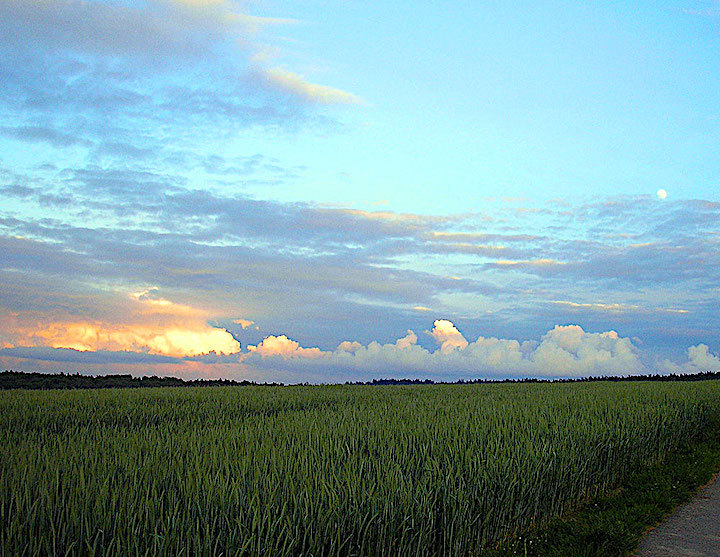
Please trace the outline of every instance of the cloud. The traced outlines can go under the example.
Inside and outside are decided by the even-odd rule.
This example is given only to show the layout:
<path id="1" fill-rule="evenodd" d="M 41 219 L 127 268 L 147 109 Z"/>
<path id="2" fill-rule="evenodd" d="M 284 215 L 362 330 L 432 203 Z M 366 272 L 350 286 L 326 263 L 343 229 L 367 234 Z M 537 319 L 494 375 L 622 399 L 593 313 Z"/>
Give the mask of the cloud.
<path id="1" fill-rule="evenodd" d="M 468 346 L 468 342 L 454 325 L 453 323 L 444 319 L 434 321 L 434 326 L 432 331 L 428 332 L 435 340 L 440 347 L 441 353 L 449 353 L 456 349 L 463 349 Z"/>
<path id="2" fill-rule="evenodd" d="M 564 265 L 566 264 L 563 262 L 548 258 L 542 258 L 544 259 L 524 260 L 517 261 L 500 259 L 487 265 L 490 267 L 512 267 L 524 269 L 541 267 L 544 268 L 551 268 Z"/>
<path id="3" fill-rule="evenodd" d="M 6 119 L 17 123 L 17 129 L 6 129 L 4 135 L 27 141 L 42 141 L 57 146 L 74 145 L 92 149 L 95 157 L 126 157 L 149 161 L 167 147 L 170 136 L 174 148 L 184 144 L 186 149 L 197 152 L 202 138 L 210 142 L 222 135 L 232 136 L 239 129 L 256 126 L 281 127 L 286 130 L 321 128 L 325 132 L 340 126 L 336 119 L 322 113 L 322 104 L 354 103 L 357 97 L 335 88 L 306 82 L 292 72 L 264 68 L 252 55 L 274 40 L 262 31 L 270 27 L 298 23 L 292 19 L 245 14 L 242 3 L 223 1 L 150 0 L 138 2 L 116 2 L 112 0 L 6 0 L 0 3 L 0 100 L 6 110 Z"/>
<path id="4" fill-rule="evenodd" d="M 319 348 L 302 348 L 297 342 L 290 339 L 284 335 L 279 336 L 270 336 L 265 338 L 261 343 L 256 346 L 251 345 L 247 347 L 249 352 L 257 354 L 262 357 L 279 356 L 283 358 L 317 358 L 323 356 Z"/>
<path id="5" fill-rule="evenodd" d="M 6 0 L 0 4 L 0 15 L 4 21 L 0 34 L 0 39 L 16 46 L 22 45 L 28 38 L 32 37 L 32 46 L 44 45 L 54 49 L 64 49 L 108 56 L 147 55 L 154 57 L 204 57 L 208 48 L 225 38 L 228 34 L 247 41 L 262 26 L 293 23 L 290 19 L 257 17 L 238 12 L 231 3 L 223 1 L 182 1 L 151 0 L 136 5 L 110 2 L 78 0 Z"/>
<path id="6" fill-rule="evenodd" d="M 31 142 L 45 142 L 53 146 L 62 148 L 76 145 L 89 146 L 91 142 L 78 137 L 49 128 L 38 126 L 26 126 L 12 127 L 4 126 L 0 128 L 0 134 L 15 139 Z"/>
<path id="7" fill-rule="evenodd" d="M 268 381 L 301 382 L 334 382 L 389 377 L 429 378 L 448 381 L 483 378 L 494 379 L 529 377 L 547 378 L 628 375 L 661 371 L 668 373 L 689 373 L 720 370 L 720 359 L 703 344 L 689 347 L 687 362 L 679 363 L 666 360 L 657 364 L 642 363 L 650 360 L 631 340 L 612 331 L 592 333 L 577 325 L 558 325 L 536 340 L 524 341 L 481 336 L 470 343 L 449 320 L 436 320 L 432 333 L 439 347 L 432 351 L 417 344 L 417 335 L 411 330 L 393 343 L 343 341 L 335 350 L 305 348 L 285 335 L 269 335 L 256 345 L 248 345 L 247 351 L 223 355 L 216 352 L 197 355 L 172 355 L 122 350 L 82 350 L 42 346 L 0 346 L 0 361 L 7 366 L 32 362 L 43 369 L 54 364 L 70 365 L 69 369 L 89 370 L 104 365 L 103 372 L 120 365 L 134 366 L 136 373 L 173 373 L 187 377 L 208 376 L 243 378 Z"/>
<path id="8" fill-rule="evenodd" d="M 437 350 L 431 351 L 417 345 L 417 336 L 410 330 L 406 336 L 391 344 L 383 344 L 373 341 L 367 345 L 346 341 L 333 351 L 313 349 L 305 353 L 298 343 L 285 337 L 269 337 L 261 345 L 269 341 L 267 350 L 252 349 L 240 358 L 244 365 L 265 369 L 293 371 L 299 377 L 306 373 L 316 376 L 336 379 L 376 377 L 380 374 L 394 377 L 407 376 L 454 380 L 462 378 L 549 377 L 573 377 L 607 375 L 630 375 L 648 371 L 639 356 L 639 352 L 630 339 L 621 337 L 614 331 L 591 333 L 576 325 L 556 326 L 545 334 L 539 342 L 480 337 L 469 343 L 451 321 L 436 320 L 431 334 L 439 346 Z"/>
<path id="9" fill-rule="evenodd" d="M 495 234 L 475 232 L 460 232 L 438 231 L 432 231 L 429 236 L 433 239 L 451 243 L 488 242 L 501 242 L 505 243 L 512 242 L 527 242 L 542 239 L 536 236 L 525 234 Z"/>
<path id="10" fill-rule="evenodd" d="M 709 371 L 716 372 L 720 372 L 720 356 L 713 354 L 707 345 L 702 343 L 697 345 L 691 346 L 687 349 L 687 359 L 682 362 L 674 362 L 666 359 L 661 363 L 660 368 L 667 373 L 696 373 Z"/>
<path id="11" fill-rule="evenodd" d="M 637 311 L 639 306 L 630 304 L 610 303 L 611 304 L 598 302 L 590 303 L 580 303 L 563 300 L 557 300 L 550 302 L 557 305 L 564 306 L 574 309 L 583 309 L 608 312 L 624 312 Z"/>
<path id="12" fill-rule="evenodd" d="M 212 352 L 218 354 L 232 354 L 240 351 L 240 344 L 225 330 L 207 325 L 207 312 L 160 298 L 155 288 L 133 293 L 123 300 L 115 300 L 117 306 L 104 318 L 100 316 L 91 320 L 66 314 L 57 316 L 41 312 L 13 312 L 0 323 L 0 336 L 5 347 L 12 348 L 46 347 L 87 352 L 135 352 L 176 357 L 195 356 Z"/>
<path id="13" fill-rule="evenodd" d="M 297 74 L 281 68 L 271 68 L 263 71 L 259 74 L 265 79 L 268 84 L 283 91 L 297 96 L 309 102 L 324 104 L 356 104 L 361 102 L 360 98 L 353 94 L 336 88 L 311 83 L 307 81 L 301 76 Z"/>
<path id="14" fill-rule="evenodd" d="M 694 2 L 698 7 L 691 8 L 685 7 L 681 8 L 682 13 L 688 15 L 708 17 L 715 17 L 720 16 L 720 9 L 717 0 L 713 0 L 709 1 L 705 0 L 698 2 Z"/>
<path id="15" fill-rule="evenodd" d="M 42 45 L 50 48 L 89 52 L 106 55 L 149 53 L 153 55 L 170 54 L 181 52 L 190 53 L 198 47 L 195 36 L 192 32 L 193 22 L 184 20 L 177 11 L 171 9 L 169 4 L 160 10 L 144 10 L 136 7 L 84 1 L 58 0 L 44 0 L 37 2 L 22 0 L 7 0 L 0 5 L 0 15 L 4 22 L 0 39 L 15 46 L 31 45 L 27 40 L 32 32 L 34 47 Z"/>
<path id="16" fill-rule="evenodd" d="M 89 166 L 45 171 L 32 179 L 0 169 L 0 191 L 12 202 L 0 215 L 0 306 L 14 312 L 37 311 L 44 323 L 137 324 L 120 307 L 97 317 L 98 307 L 109 304 L 103 293 L 114 290 L 137 292 L 153 284 L 171 300 L 193 300 L 192 306 L 209 312 L 191 330 L 202 331 L 207 321 L 221 323 L 244 345 L 258 346 L 266 335 L 282 336 L 329 352 L 343 340 L 393 345 L 397 330 L 424 331 L 429 311 L 462 321 L 465 341 L 480 333 L 490 338 L 539 338 L 552 324 L 576 322 L 597 331 L 614 328 L 629 337 L 638 337 L 674 359 L 690 344 L 706 343 L 711 346 L 720 330 L 720 320 L 712 308 L 720 273 L 720 236 L 711 234 L 720 210 L 714 203 L 673 201 L 656 210 L 652 219 L 636 219 L 631 200 L 610 210 L 602 203 L 577 208 L 582 227 L 603 223 L 589 241 L 576 236 L 575 229 L 558 232 L 554 227 L 566 217 L 546 215 L 523 235 L 502 221 L 486 221 L 483 215 L 422 215 L 326 207 L 311 203 L 287 203 L 192 188 L 180 173 Z M 442 246 L 475 242 L 505 244 L 522 255 L 512 261 L 564 260 L 566 265 L 491 266 L 500 260 L 497 254 L 442 252 Z M 18 204 L 52 204 L 53 212 L 38 218 L 11 211 L 16 199 Z M 249 330 L 232 321 L 240 316 L 256 323 Z M 420 335 L 419 348 L 430 346 L 435 338 Z M 137 345 L 151 345 L 150 333 L 143 332 Z M 75 307 L 75 318 L 54 311 Z M 212 351 L 212 343 L 206 340 L 197 342 Z"/>
<path id="17" fill-rule="evenodd" d="M 700 370 L 713 371 L 720 371 L 720 357 L 709 352 L 709 347 L 704 344 L 700 344 L 688 348 L 688 359 L 690 365 Z"/>
<path id="18" fill-rule="evenodd" d="M 414 345 L 417 343 L 417 337 L 412 330 L 407 330 L 406 336 L 401 338 L 396 341 L 395 346 L 400 350 L 410 349 Z"/>
<path id="19" fill-rule="evenodd" d="M 629 338 L 620 338 L 615 331 L 599 333 L 587 333 L 578 325 L 558 326 L 545 335 L 531 357 L 538 369 L 554 370 L 554 375 L 576 374 L 582 370 L 588 371 L 592 374 L 606 373 L 611 375 L 639 373 L 643 367 L 632 343 Z"/>
<path id="20" fill-rule="evenodd" d="M 637 315 L 652 313 L 667 313 L 686 314 L 690 312 L 685 309 L 659 307 L 650 309 L 635 304 L 617 303 L 587 302 L 581 303 L 564 300 L 555 300 L 550 303 L 574 310 L 586 310 L 609 313 L 630 313 Z"/>
<path id="21" fill-rule="evenodd" d="M 337 351 L 342 352 L 346 352 L 353 353 L 362 348 L 362 344 L 356 341 L 343 341 L 337 346 Z"/>
<path id="22" fill-rule="evenodd" d="M 5 347 L 0 350 L 0 357 L 44 362 L 61 363 L 78 363 L 108 365 L 117 364 L 142 364 L 146 365 L 159 364 L 183 364 L 182 360 L 174 357 L 129 351 L 107 351 L 103 350 L 93 351 L 68 348 L 54 348 L 42 346 L 40 347 Z"/>
<path id="23" fill-rule="evenodd" d="M 0 238 L 6 253 L 6 264 L 11 267 L 66 274 L 68 278 L 92 275 L 109 279 L 160 281 L 162 286 L 192 286 L 202 275 L 206 288 L 213 286 L 219 290 L 260 288 L 286 299 L 289 307 L 298 305 L 287 297 L 315 292 L 328 296 L 361 295 L 365 302 L 392 301 L 427 302 L 434 293 L 446 289 L 479 291 L 482 285 L 465 280 L 456 280 L 421 272 L 376 265 L 386 257 L 380 247 L 391 237 L 413 237 L 423 222 L 418 219 L 371 218 L 363 214 L 316 207 L 310 204 L 288 204 L 237 197 L 227 197 L 180 188 L 172 181 L 147 172 L 103 171 L 97 172 L 75 172 L 69 176 L 65 190 L 79 197 L 75 204 L 83 206 L 85 215 L 94 210 L 107 226 L 101 229 L 70 226 L 64 222 L 43 219 L 42 224 L 12 218 L 4 221 L 12 237 Z M 130 229 L 112 224 L 115 218 L 133 220 L 136 224 Z M 23 198 L 37 191 L 22 191 Z"/>

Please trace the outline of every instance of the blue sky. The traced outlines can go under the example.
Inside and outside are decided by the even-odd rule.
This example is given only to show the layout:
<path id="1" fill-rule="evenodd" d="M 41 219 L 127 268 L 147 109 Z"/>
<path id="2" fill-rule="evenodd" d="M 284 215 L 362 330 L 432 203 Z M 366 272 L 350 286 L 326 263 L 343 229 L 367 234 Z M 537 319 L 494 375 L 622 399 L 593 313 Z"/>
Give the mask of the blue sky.
<path id="1" fill-rule="evenodd" d="M 434 377 L 594 375 L 720 369 L 717 301 L 720 294 L 720 2 L 484 3 L 235 2 L 231 0 L 7 0 L 0 7 L 0 358 L 5 368 L 245 377 L 262 380 L 331 381 L 392 375 Z"/>

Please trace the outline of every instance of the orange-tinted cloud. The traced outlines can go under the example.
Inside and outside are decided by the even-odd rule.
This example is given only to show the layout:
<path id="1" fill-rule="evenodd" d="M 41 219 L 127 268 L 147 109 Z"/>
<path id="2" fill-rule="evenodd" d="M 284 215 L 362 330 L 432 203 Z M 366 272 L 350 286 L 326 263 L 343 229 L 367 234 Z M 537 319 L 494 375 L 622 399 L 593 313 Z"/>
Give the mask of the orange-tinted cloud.
<path id="1" fill-rule="evenodd" d="M 4 347 L 19 346 L 44 346 L 54 348 L 68 348 L 84 351 L 132 351 L 178 357 L 191 356 L 213 352 L 220 354 L 232 354 L 240 351 L 240 345 L 228 331 L 210 326 L 207 322 L 210 315 L 205 311 L 158 297 L 156 288 L 130 294 L 125 299 L 121 314 L 104 316 L 98 319 L 76 318 L 69 315 L 44 315 L 40 313 L 14 313 L 0 325 L 0 341 Z"/>
<path id="2" fill-rule="evenodd" d="M 284 91 L 291 93 L 311 102 L 315 102 L 323 104 L 355 104 L 360 102 L 360 98 L 355 95 L 337 88 L 311 83 L 298 74 L 276 67 L 264 71 L 261 75 L 272 85 L 279 88 Z"/>

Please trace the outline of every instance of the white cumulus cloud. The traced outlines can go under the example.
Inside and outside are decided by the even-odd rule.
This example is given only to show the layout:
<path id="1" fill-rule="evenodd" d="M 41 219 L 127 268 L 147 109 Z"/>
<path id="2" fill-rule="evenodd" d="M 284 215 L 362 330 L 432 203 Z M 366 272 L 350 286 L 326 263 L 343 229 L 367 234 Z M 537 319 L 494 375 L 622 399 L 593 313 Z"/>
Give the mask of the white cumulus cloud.
<path id="1" fill-rule="evenodd" d="M 434 321 L 434 328 L 428 333 L 433 337 L 440 347 L 441 353 L 449 353 L 456 349 L 463 349 L 468 346 L 468 342 L 451 321 L 443 319 Z"/>
<path id="2" fill-rule="evenodd" d="M 638 374 L 646 371 L 631 340 L 620 336 L 614 331 L 595 333 L 587 332 L 577 325 L 559 325 L 549 331 L 538 341 L 525 341 L 480 337 L 470 343 L 450 320 L 435 320 L 433 330 L 428 332 L 438 344 L 437 350 L 429 350 L 417 344 L 417 335 L 410 330 L 394 343 L 381 344 L 375 340 L 366 345 L 353 341 L 345 341 L 332 351 L 323 351 L 317 348 L 306 349 L 285 336 L 267 338 L 256 347 L 248 347 L 250 352 L 243 357 L 243 364 L 255 367 L 305 372 L 320 376 L 339 373 L 347 378 L 362 376 L 428 376 L 440 379 L 523 377 L 571 377 Z"/>
<path id="3" fill-rule="evenodd" d="M 290 339 L 284 334 L 279 336 L 269 336 L 256 346 L 252 345 L 248 345 L 248 352 L 255 353 L 262 357 L 279 356 L 286 358 L 302 357 L 307 358 L 316 358 L 322 356 L 323 353 L 317 348 L 302 348 L 299 343 Z"/>
<path id="4" fill-rule="evenodd" d="M 720 356 L 716 355 L 711 352 L 706 344 L 699 344 L 687 348 L 687 360 L 683 362 L 678 363 L 668 360 L 664 360 L 661 364 L 661 370 L 668 373 L 696 373 L 709 371 L 716 372 L 720 371 Z"/>

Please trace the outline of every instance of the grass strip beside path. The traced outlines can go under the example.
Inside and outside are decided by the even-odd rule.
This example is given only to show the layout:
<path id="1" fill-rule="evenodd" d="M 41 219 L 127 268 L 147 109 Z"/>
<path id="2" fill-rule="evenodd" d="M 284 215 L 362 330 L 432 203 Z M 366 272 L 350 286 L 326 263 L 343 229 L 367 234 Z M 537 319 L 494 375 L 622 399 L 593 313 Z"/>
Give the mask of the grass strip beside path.
<path id="1" fill-rule="evenodd" d="M 720 469 L 720 420 L 714 420 L 698 438 L 684 443 L 661 462 L 638 471 L 626 479 L 619 488 L 606 496 L 592 500 L 577 510 L 554 520 L 541 528 L 527 533 L 503 544 L 489 554 L 497 557 L 510 555 L 545 556 L 612 556 L 629 555 L 636 549 L 647 530 L 663 521 L 675 508 L 691 499 L 701 487 L 708 483 Z"/>

